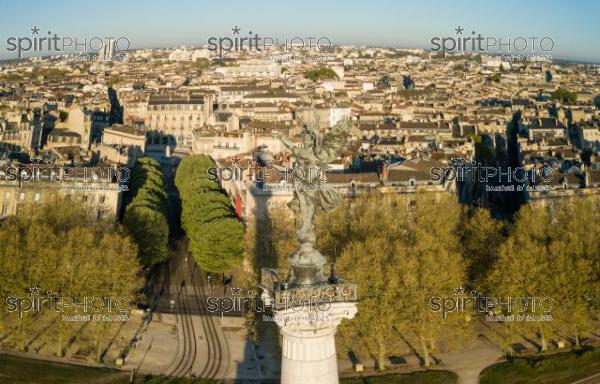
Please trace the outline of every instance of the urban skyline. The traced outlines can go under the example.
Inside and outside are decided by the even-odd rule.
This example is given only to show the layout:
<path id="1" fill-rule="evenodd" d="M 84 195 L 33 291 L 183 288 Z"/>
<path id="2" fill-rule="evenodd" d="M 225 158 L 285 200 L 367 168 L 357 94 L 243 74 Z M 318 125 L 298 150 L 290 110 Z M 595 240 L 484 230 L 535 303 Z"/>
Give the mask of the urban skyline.
<path id="1" fill-rule="evenodd" d="M 4 19 L 0 31 L 2 49 L 0 59 L 15 58 L 6 49 L 6 39 L 10 36 L 30 36 L 30 29 L 36 26 L 43 31 L 51 31 L 70 36 L 123 36 L 131 40 L 131 48 L 162 48 L 183 45 L 202 46 L 210 36 L 229 36 L 234 25 L 264 35 L 284 37 L 289 36 L 327 36 L 334 45 L 365 45 L 369 46 L 430 49 L 432 36 L 453 36 L 457 27 L 500 38 L 517 37 L 551 37 L 555 42 L 553 57 L 558 59 L 600 63 L 600 31 L 594 16 L 600 12 L 600 3 L 592 1 L 582 1 L 572 5 L 555 1 L 503 2 L 501 6 L 492 6 L 482 3 L 471 4 L 465 1 L 439 3 L 430 1 L 406 2 L 385 1 L 367 9 L 365 4 L 358 1 L 339 3 L 331 1 L 319 2 L 310 0 L 298 5 L 281 5 L 274 1 L 261 1 L 251 6 L 243 2 L 235 1 L 226 4 L 186 1 L 170 3 L 169 8 L 159 1 L 131 2 L 106 1 L 101 8 L 61 1 L 49 3 L 37 2 L 31 3 L 36 12 L 27 12 L 29 6 L 19 2 L 10 2 L 4 5 Z M 148 30 L 140 28 L 135 19 L 143 20 L 143 25 L 155 25 Z"/>
<path id="2" fill-rule="evenodd" d="M 399 384 L 600 384 L 600 63 L 600 51 L 598 44 L 598 2 L 563 3 L 537 1 L 471 5 L 466 2 L 310 1 L 299 3 L 118 2 L 110 0 L 100 3 L 6 3 L 0 27 L 0 384 Z"/>

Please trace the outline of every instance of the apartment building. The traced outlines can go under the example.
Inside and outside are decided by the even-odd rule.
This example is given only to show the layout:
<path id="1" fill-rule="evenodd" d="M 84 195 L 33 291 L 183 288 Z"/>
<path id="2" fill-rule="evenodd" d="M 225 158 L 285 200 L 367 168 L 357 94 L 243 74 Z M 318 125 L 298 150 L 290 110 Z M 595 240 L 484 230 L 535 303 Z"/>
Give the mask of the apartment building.
<path id="1" fill-rule="evenodd" d="M 156 94 L 151 96 L 148 101 L 146 124 L 149 130 L 155 131 L 165 138 L 168 143 L 184 147 L 191 147 L 193 139 L 193 134 L 194 130 L 201 128 L 206 124 L 209 119 L 212 112 L 212 103 L 209 102 L 210 98 L 205 95 L 195 94 L 190 94 L 181 96 Z"/>

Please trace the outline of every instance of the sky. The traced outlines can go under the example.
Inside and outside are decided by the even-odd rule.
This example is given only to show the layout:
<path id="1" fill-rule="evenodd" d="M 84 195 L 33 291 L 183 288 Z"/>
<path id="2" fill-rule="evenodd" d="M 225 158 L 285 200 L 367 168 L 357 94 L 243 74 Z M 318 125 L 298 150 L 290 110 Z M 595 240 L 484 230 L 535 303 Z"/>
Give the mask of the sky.
<path id="1" fill-rule="evenodd" d="M 232 37 L 232 27 L 237 26 L 244 32 L 252 31 L 262 36 L 279 37 L 327 37 L 334 44 L 345 44 L 430 49 L 432 37 L 455 37 L 455 28 L 460 26 L 468 32 L 475 31 L 483 36 L 506 39 L 520 37 L 550 37 L 555 45 L 549 54 L 556 58 L 600 63 L 600 0 L 557 1 L 551 0 L 509 0 L 493 2 L 454 0 L 450 1 L 434 0 L 403 1 L 371 0 L 356 1 L 352 0 L 252 1 L 157 0 L 131 1 L 122 0 L 82 1 L 0 0 L 0 59 L 15 58 L 17 53 L 8 51 L 7 38 L 32 37 L 31 27 L 37 26 L 43 34 L 49 30 L 60 35 L 79 39 L 96 37 L 126 37 L 134 48 L 169 47 L 180 45 L 205 45 L 209 37 Z"/>

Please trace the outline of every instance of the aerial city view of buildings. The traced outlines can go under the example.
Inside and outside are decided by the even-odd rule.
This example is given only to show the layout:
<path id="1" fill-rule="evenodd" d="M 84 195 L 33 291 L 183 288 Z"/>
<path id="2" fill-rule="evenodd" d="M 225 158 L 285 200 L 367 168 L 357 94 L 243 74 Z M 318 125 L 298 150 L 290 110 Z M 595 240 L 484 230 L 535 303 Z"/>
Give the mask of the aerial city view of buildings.
<path id="1" fill-rule="evenodd" d="M 542 29 L 534 37 L 507 30 L 501 39 L 446 19 L 447 37 L 432 35 L 417 48 L 400 48 L 385 44 L 342 43 L 313 30 L 302 35 L 271 37 L 219 16 L 226 25 L 214 36 L 190 44 L 143 48 L 132 38 L 59 33 L 34 21 L 17 31 L 3 31 L 0 80 L 0 383 L 417 383 L 600 383 L 600 65 L 590 60 L 562 59 L 553 52 L 569 42 Z M 141 28 L 154 28 L 132 14 Z"/>

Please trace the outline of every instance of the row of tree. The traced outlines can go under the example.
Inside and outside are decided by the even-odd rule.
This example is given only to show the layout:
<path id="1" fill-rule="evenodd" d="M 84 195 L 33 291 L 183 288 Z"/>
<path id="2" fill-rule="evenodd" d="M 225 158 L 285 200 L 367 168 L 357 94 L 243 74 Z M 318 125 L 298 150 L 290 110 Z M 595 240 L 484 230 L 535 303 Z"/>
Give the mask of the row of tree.
<path id="1" fill-rule="evenodd" d="M 209 168 L 216 167 L 215 162 L 206 155 L 193 155 L 183 159 L 178 167 L 175 179 L 176 186 L 180 194 L 182 205 L 181 223 L 189 240 L 189 247 L 192 257 L 204 270 L 215 273 L 229 271 L 239 266 L 243 258 L 244 234 L 244 225 L 237 217 L 227 195 L 222 191 L 218 183 L 209 180 Z"/>
<path id="2" fill-rule="evenodd" d="M 166 196 L 163 179 L 163 175 L 158 162 L 148 157 L 144 157 L 138 160 L 131 173 L 130 188 L 131 200 L 127 206 L 123 218 L 123 223 L 138 245 L 140 262 L 147 266 L 165 261 L 168 257 L 169 228 L 167 218 L 167 209 Z"/>
<path id="3" fill-rule="evenodd" d="M 572 337 L 576 346 L 580 345 L 580 337 L 598 327 L 598 314 L 600 294 L 600 218 L 598 201 L 586 198 L 578 198 L 571 200 L 565 200 L 553 207 L 533 206 L 526 205 L 522 207 L 517 216 L 515 223 L 508 228 L 508 234 L 498 246 L 491 245 L 489 250 L 479 249 L 495 261 L 491 269 L 479 271 L 481 286 L 487 291 L 503 297 L 535 296 L 539 298 L 548 297 L 553 299 L 552 321 L 515 322 L 507 324 L 513 328 L 514 333 L 537 336 L 542 351 L 547 350 L 549 340 L 562 340 Z M 535 316 L 545 315 L 544 306 L 538 306 L 532 311 Z"/>
<path id="4" fill-rule="evenodd" d="M 398 196 L 383 195 L 363 197 L 353 202 L 347 201 L 337 211 L 320 219 L 319 232 L 333 232 L 328 235 L 321 235 L 321 248 L 334 257 L 340 275 L 358 284 L 359 304 L 359 313 L 354 321 L 342 323 L 339 334 L 352 350 L 373 356 L 379 368 L 384 370 L 389 353 L 407 352 L 410 348 L 419 350 L 426 367 L 430 364 L 430 351 L 440 343 L 453 346 L 464 333 L 465 325 L 455 313 L 445 319 L 429 308 L 429 298 L 452 295 L 455 288 L 464 284 L 466 266 L 461 254 L 457 232 L 461 217 L 460 206 L 452 195 L 420 195 L 413 201 Z M 452 327 L 454 332 L 447 332 Z"/>
<path id="5" fill-rule="evenodd" d="M 22 351 L 28 350 L 33 339 L 42 344 L 54 345 L 56 356 L 63 356 L 69 343 L 86 327 L 93 329 L 93 346 L 98 362 L 102 358 L 106 337 L 121 322 L 109 321 L 77 322 L 64 320 L 61 316 L 86 315 L 122 315 L 106 304 L 101 305 L 100 300 L 105 297 L 120 298 L 119 308 L 123 309 L 136 301 L 142 284 L 136 246 L 119 226 L 95 219 L 93 213 L 84 205 L 70 201 L 57 200 L 25 207 L 23 214 L 6 218 L 0 225 L 0 294 L 3 308 L 0 312 L 0 339 L 6 347 L 12 345 Z M 38 308 L 30 306 L 35 297 L 65 297 L 62 311 L 53 305 L 43 304 Z M 83 306 L 73 304 L 78 300 L 82 303 L 85 297 L 92 305 L 86 312 Z M 16 305 L 16 299 L 21 300 L 21 312 Z"/>
<path id="6" fill-rule="evenodd" d="M 547 350 L 549 340 L 565 340 L 570 337 L 578 345 L 581 337 L 598 326 L 598 307 L 600 292 L 600 215 L 597 201 L 581 198 L 565 201 L 549 208 L 542 206 L 523 206 L 513 222 L 494 220 L 486 209 L 466 208 L 458 203 L 455 196 L 423 193 L 412 197 L 375 194 L 344 201 L 335 211 L 319 217 L 317 228 L 318 248 L 335 262 L 340 276 L 358 284 L 359 310 L 355 319 L 341 323 L 338 337 L 344 347 L 374 357 L 380 369 L 385 369 L 388 355 L 418 351 L 426 367 L 430 364 L 432 351 L 454 347 L 474 332 L 473 320 L 486 314 L 468 309 L 449 313 L 445 318 L 431 306 L 431 298 L 477 298 L 468 292 L 475 289 L 480 295 L 502 299 L 522 297 L 553 298 L 552 321 L 524 321 L 506 322 L 500 326 L 500 341 L 510 354 L 513 342 L 523 342 L 523 337 L 538 341 L 541 350 Z M 248 232 L 265 231 L 266 242 L 257 242 L 255 236 L 247 236 L 248 252 L 261 264 L 260 260 L 271 259 L 270 263 L 285 268 L 288 256 L 295 250 L 293 221 L 285 207 L 271 210 L 268 224 L 257 222 Z M 547 314 L 539 307 L 527 313 L 536 316 Z M 505 305 L 494 309 L 510 316 Z"/>

